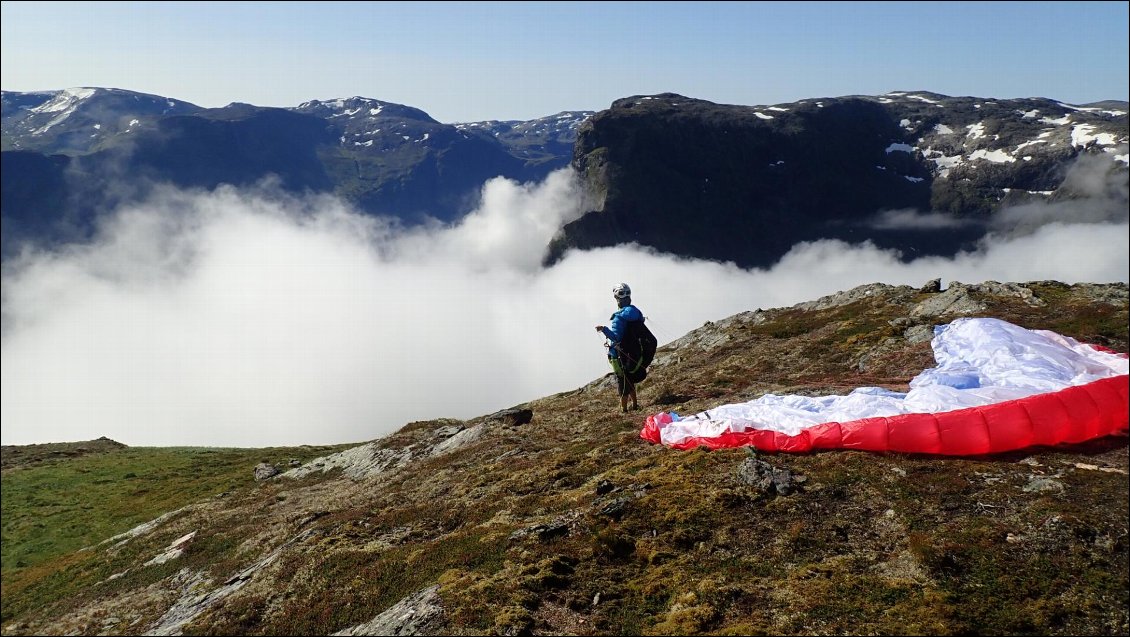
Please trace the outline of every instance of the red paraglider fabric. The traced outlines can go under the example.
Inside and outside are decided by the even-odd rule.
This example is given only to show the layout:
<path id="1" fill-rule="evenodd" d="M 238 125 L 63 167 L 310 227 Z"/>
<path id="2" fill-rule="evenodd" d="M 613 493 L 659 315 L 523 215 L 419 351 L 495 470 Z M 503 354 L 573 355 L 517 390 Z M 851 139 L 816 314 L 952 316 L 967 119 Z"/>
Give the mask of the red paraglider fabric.
<path id="1" fill-rule="evenodd" d="M 1127 431 L 1129 417 L 1127 356 L 1078 342 L 1051 332 L 1025 329 L 996 319 L 964 319 L 936 328 L 933 346 L 940 366 L 925 371 L 911 382 L 911 392 L 902 394 L 876 388 L 861 388 L 849 395 L 818 398 L 767 395 L 749 403 L 724 406 L 685 418 L 663 411 L 648 417 L 639 435 L 646 440 L 678 449 L 749 446 L 768 451 L 801 453 L 821 449 L 848 449 L 948 455 L 982 455 L 1040 445 L 1075 443 Z"/>

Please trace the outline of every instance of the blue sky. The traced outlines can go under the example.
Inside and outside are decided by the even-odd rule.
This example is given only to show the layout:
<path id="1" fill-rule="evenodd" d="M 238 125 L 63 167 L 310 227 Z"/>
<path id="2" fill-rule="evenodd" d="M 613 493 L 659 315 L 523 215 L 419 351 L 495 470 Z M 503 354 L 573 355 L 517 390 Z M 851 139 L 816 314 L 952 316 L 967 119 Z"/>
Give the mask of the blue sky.
<path id="1" fill-rule="evenodd" d="M 1048 97 L 1071 103 L 1128 98 L 1128 2 L 670 2 L 514 2 L 412 3 L 390 2 L 154 2 L 134 3 L 2 2 L 2 89 L 19 91 L 48 90 L 79 86 L 115 87 L 177 98 L 211 108 L 237 101 L 267 106 L 294 106 L 304 101 L 359 95 L 419 107 L 443 122 L 534 118 L 566 110 L 601 110 L 620 97 L 669 91 L 721 103 L 771 104 L 808 98 L 914 90 L 983 97 Z"/>

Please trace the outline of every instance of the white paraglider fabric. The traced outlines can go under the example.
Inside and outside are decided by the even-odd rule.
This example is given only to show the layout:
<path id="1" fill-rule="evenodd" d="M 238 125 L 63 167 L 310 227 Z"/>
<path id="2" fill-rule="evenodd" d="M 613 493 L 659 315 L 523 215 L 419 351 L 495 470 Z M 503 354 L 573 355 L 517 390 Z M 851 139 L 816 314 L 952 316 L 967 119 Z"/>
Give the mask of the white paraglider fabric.
<path id="1" fill-rule="evenodd" d="M 937 327 L 931 344 L 938 366 L 923 371 L 909 383 L 910 392 L 902 393 L 876 387 L 861 387 L 847 394 L 818 397 L 768 394 L 746 403 L 724 405 L 686 417 L 671 413 L 649 417 L 649 423 L 657 426 L 661 443 L 676 446 L 689 440 L 714 438 L 728 432 L 771 430 L 791 437 L 817 425 L 913 414 L 933 414 L 1003 403 L 1128 374 L 1128 359 L 1123 355 L 1107 352 L 1047 330 L 1029 330 L 995 318 L 964 318 Z"/>

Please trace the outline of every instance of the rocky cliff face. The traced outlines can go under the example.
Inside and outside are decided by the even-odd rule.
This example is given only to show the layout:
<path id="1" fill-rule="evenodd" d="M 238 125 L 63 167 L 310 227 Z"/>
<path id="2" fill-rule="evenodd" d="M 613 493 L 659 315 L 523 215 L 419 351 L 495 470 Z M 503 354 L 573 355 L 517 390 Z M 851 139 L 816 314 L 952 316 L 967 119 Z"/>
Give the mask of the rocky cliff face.
<path id="1" fill-rule="evenodd" d="M 640 396 L 646 412 L 620 414 L 612 377 L 478 419 L 414 422 L 384 438 L 310 461 L 246 487 L 186 502 L 160 518 L 87 549 L 32 568 L 4 572 L 4 634 L 778 634 L 967 633 L 1116 634 L 1128 631 L 1127 437 L 978 458 L 940 458 L 841 451 L 803 455 L 759 455 L 740 450 L 678 452 L 646 443 L 637 436 L 645 413 L 662 410 L 688 413 L 773 392 L 821 395 L 870 384 L 905 391 L 908 380 L 933 363 L 929 340 L 933 325 L 966 315 L 993 316 L 1127 352 L 1129 296 L 1126 284 L 1072 285 L 1044 282 L 907 287 L 872 284 L 787 308 L 751 310 L 701 327 L 661 348 Z"/>
<path id="2" fill-rule="evenodd" d="M 595 210 L 566 226 L 551 248 L 550 262 L 570 247 L 587 248 L 635 241 L 674 254 L 735 262 L 743 266 L 770 266 L 797 242 L 827 238 L 858 242 L 869 239 L 880 246 L 901 249 L 909 256 L 954 253 L 984 235 L 995 212 L 1005 206 L 1089 196 L 1063 184 L 1074 161 L 1085 154 L 1106 162 L 1099 169 L 1119 185 L 1112 206 L 1126 209 L 1127 105 L 1122 102 L 1077 107 L 1046 99 L 997 100 L 899 92 L 885 95 L 816 99 L 772 106 L 722 105 L 672 94 L 624 98 L 588 120 L 579 132 L 573 162 L 600 203 Z M 906 213 L 932 214 L 927 221 Z"/>

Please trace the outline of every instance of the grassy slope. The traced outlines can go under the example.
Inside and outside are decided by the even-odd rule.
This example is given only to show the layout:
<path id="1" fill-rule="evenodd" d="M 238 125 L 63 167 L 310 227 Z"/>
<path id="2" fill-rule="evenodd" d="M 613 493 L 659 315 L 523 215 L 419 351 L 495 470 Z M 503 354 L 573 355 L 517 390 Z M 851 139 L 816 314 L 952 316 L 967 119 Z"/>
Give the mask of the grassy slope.
<path id="1" fill-rule="evenodd" d="M 214 498 L 118 550 L 65 554 L 4 580 L 4 633 L 142 633 L 179 597 L 178 572 L 196 572 L 218 583 L 284 545 L 285 556 L 187 626 L 187 632 L 214 634 L 327 634 L 370 619 L 398 599 L 438 581 L 452 633 L 559 634 L 949 634 L 956 633 L 1125 634 L 1130 603 L 1127 580 L 1128 455 L 1125 435 L 1079 445 L 975 458 L 941 458 L 850 452 L 763 456 L 770 464 L 808 478 L 798 492 L 782 497 L 753 488 L 736 477 L 747 450 L 674 452 L 639 440 L 640 413 L 620 415 L 607 382 L 531 402 L 535 420 L 522 426 L 484 422 L 485 438 L 450 455 L 418 460 L 407 468 L 358 481 L 329 476 L 251 485 L 247 476 L 261 453 L 249 455 L 237 474 L 246 482 L 224 499 Z M 657 367 L 640 395 L 648 412 L 671 408 L 688 414 L 721 403 L 750 399 L 766 392 L 824 394 L 870 383 L 898 389 L 932 361 L 928 343 L 909 344 L 890 322 L 929 296 L 904 290 L 822 310 L 782 309 L 703 327 L 677 348 L 661 348 L 671 362 Z M 1127 306 L 1090 301 L 1079 289 L 1045 282 L 1028 286 L 1045 305 L 1037 308 L 1017 297 L 984 295 L 985 314 L 1127 351 Z M 450 421 L 412 423 L 379 443 L 386 448 L 410 448 Z M 194 529 L 200 534 L 185 557 L 161 566 L 139 566 L 173 540 Z M 132 461 L 116 464 L 114 477 L 136 470 Z M 10 494 L 7 473 L 4 485 L 5 525 Z M 205 495 L 230 485 L 221 476 Z M 81 498 L 105 505 L 106 495 Z"/>
<path id="2" fill-rule="evenodd" d="M 2 573 L 4 588 L 4 618 L 9 617 L 9 602 L 30 583 L 55 570 L 57 564 L 73 561 L 75 552 L 196 501 L 224 492 L 249 488 L 255 483 L 253 469 L 261 460 L 284 466 L 290 458 L 305 461 L 351 445 L 256 449 L 120 447 L 89 442 L 23 446 L 23 458 L 13 458 L 12 448 L 6 448 L 2 485 Z M 34 605 L 37 600 L 22 600 L 21 606 Z"/>

